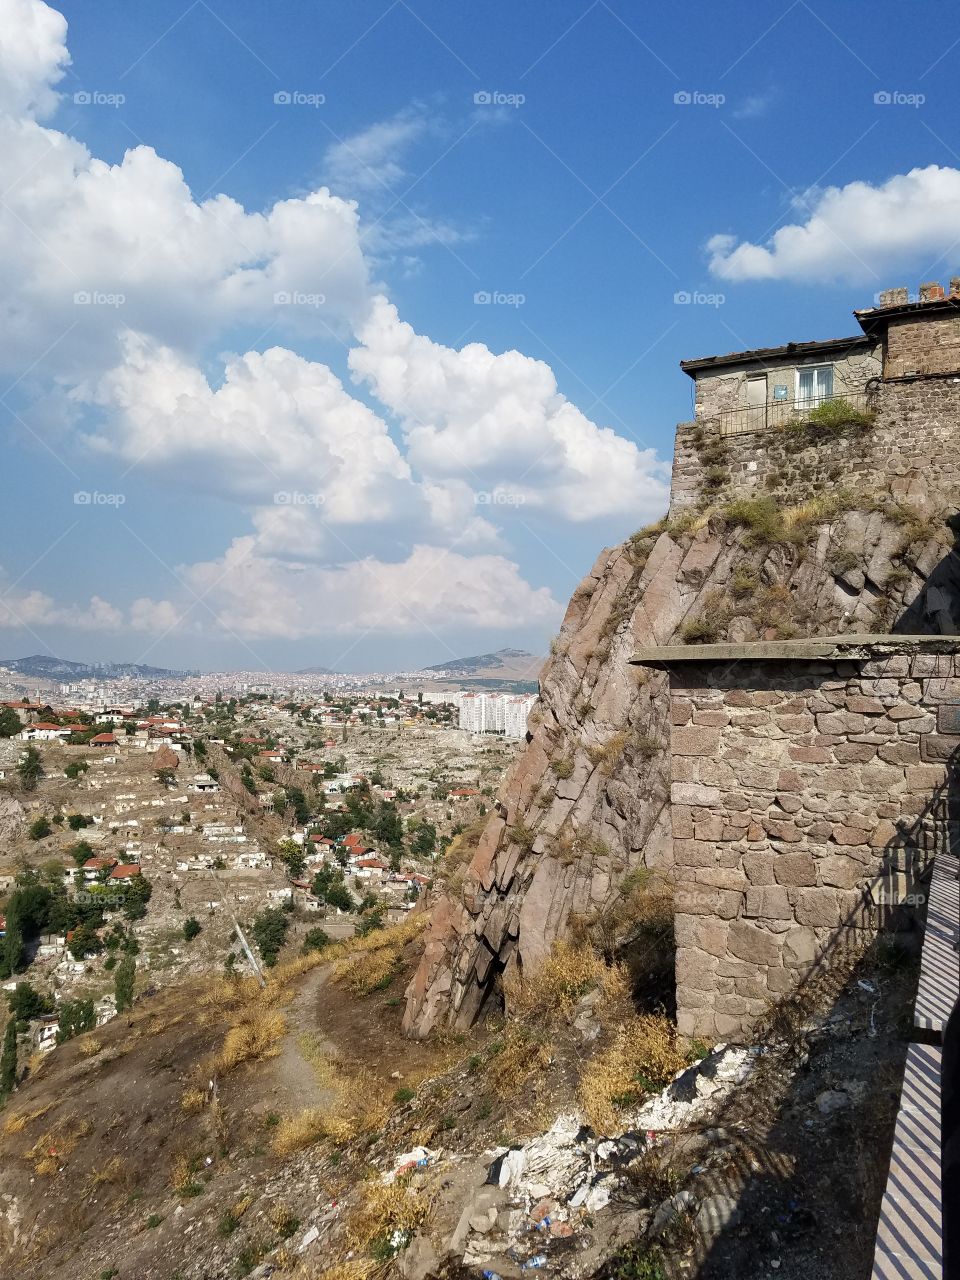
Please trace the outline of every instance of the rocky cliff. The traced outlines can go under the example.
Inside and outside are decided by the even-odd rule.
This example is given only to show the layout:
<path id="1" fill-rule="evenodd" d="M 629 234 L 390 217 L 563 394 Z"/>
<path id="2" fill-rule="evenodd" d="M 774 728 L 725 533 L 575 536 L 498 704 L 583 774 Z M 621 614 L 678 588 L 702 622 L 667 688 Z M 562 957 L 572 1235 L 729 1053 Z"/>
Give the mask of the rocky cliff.
<path id="1" fill-rule="evenodd" d="M 629 665 L 638 646 L 895 630 L 914 633 L 956 630 L 960 624 L 960 564 L 954 530 L 959 505 L 954 462 L 960 454 L 960 390 L 942 385 L 933 431 L 927 432 L 930 415 L 905 415 L 899 387 L 875 419 L 832 432 L 805 431 L 770 443 L 789 456 L 790 467 L 762 468 L 763 484 L 751 490 L 723 444 L 681 427 L 688 455 L 700 457 L 695 501 L 690 501 L 690 465 L 685 468 L 686 503 L 671 517 L 602 553 L 573 596 L 541 679 L 541 698 L 531 716 L 527 747 L 508 776 L 461 885 L 435 903 L 420 966 L 407 990 L 406 1031 L 423 1036 L 442 1021 L 468 1026 L 491 998 L 502 999 L 503 980 L 511 974 L 529 979 L 574 918 L 597 918 L 615 907 L 626 877 L 639 867 L 671 867 L 665 678 Z M 856 456 L 856 491 L 843 489 L 844 459 Z M 741 463 L 745 447 L 740 441 L 733 460 Z"/>

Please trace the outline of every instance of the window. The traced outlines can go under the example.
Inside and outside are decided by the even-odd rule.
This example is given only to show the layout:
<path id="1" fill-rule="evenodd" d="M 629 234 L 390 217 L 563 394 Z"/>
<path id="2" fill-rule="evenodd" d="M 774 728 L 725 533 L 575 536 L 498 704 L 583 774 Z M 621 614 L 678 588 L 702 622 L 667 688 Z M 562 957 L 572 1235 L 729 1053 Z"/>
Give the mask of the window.
<path id="1" fill-rule="evenodd" d="M 808 404 L 815 404 L 830 398 L 833 394 L 833 366 L 828 365 L 800 368 L 797 372 L 797 396 L 798 400 Z"/>

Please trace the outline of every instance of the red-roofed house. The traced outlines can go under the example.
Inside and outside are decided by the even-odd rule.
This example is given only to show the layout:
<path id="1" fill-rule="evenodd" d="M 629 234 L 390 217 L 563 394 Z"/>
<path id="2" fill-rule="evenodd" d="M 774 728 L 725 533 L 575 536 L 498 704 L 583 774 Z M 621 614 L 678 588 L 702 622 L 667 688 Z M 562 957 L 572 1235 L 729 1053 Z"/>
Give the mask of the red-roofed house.
<path id="1" fill-rule="evenodd" d="M 111 732 L 105 732 L 93 736 L 90 740 L 90 746 L 101 747 L 113 746 L 117 744 L 117 739 L 115 734 Z"/>
<path id="2" fill-rule="evenodd" d="M 124 880 L 139 876 L 143 873 L 139 864 L 133 863 L 131 864 L 120 864 L 114 867 L 110 876 L 110 880 Z"/>

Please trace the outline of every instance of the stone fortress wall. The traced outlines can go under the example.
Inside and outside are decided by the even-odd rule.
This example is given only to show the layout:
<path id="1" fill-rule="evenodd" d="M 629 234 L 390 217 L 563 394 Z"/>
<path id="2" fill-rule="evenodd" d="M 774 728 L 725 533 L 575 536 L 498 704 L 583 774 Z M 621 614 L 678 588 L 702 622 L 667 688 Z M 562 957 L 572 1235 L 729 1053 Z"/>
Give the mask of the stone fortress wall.
<path id="1" fill-rule="evenodd" d="M 684 1034 L 723 1038 L 740 1034 L 779 997 L 792 990 L 838 941 L 910 920 L 901 908 L 922 903 L 923 889 L 910 878 L 916 859 L 957 834 L 956 774 L 948 763 L 960 753 L 960 639 L 890 637 L 867 644 L 802 641 L 773 646 L 714 646 L 744 656 L 647 651 L 671 671 L 671 815 L 677 883 L 677 1003 L 680 1029 Z"/>

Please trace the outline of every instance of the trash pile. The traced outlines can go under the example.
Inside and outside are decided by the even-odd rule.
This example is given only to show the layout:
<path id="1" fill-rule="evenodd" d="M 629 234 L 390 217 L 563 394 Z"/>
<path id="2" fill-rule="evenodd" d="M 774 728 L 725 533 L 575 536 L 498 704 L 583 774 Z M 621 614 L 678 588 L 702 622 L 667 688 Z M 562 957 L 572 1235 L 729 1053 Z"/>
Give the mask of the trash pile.
<path id="1" fill-rule="evenodd" d="M 597 1135 L 576 1112 L 561 1114 L 547 1131 L 522 1145 L 491 1150 L 485 1181 L 467 1201 L 447 1249 L 466 1265 L 479 1268 L 486 1280 L 508 1280 L 530 1270 L 548 1269 L 574 1275 L 592 1270 L 601 1240 L 606 1248 L 616 1225 L 612 1214 L 605 1229 L 603 1212 L 628 1184 L 627 1170 L 646 1150 L 671 1143 L 674 1134 L 707 1121 L 720 1103 L 750 1076 L 759 1050 L 720 1046 L 699 1063 L 680 1072 L 661 1093 L 625 1116 L 629 1126 L 617 1136 Z M 653 1217 L 653 1227 L 678 1212 L 696 1210 L 691 1193 L 682 1192 L 657 1210 L 628 1213 L 634 1231 L 641 1234 Z M 417 1149 L 400 1157 L 391 1178 L 414 1163 L 433 1161 L 435 1153 Z M 626 1196 L 618 1197 L 622 1212 L 629 1208 Z"/>

